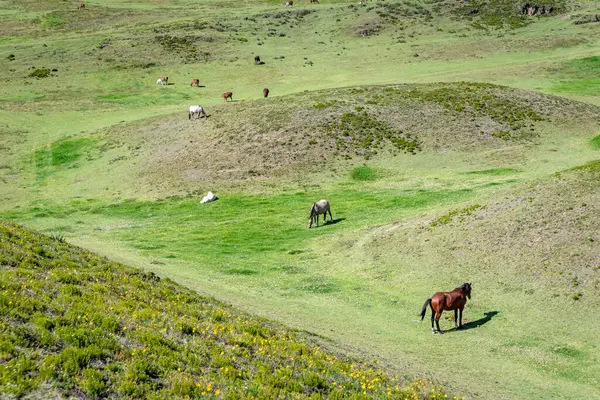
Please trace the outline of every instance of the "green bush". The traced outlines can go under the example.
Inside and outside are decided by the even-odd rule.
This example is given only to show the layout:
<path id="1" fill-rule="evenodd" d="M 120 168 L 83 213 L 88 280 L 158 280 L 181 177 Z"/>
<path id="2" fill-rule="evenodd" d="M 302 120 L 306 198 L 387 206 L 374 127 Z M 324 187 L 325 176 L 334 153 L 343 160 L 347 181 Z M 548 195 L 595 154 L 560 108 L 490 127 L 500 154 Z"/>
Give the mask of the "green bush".
<path id="1" fill-rule="evenodd" d="M 40 79 L 41 78 L 45 78 L 51 76 L 51 70 L 47 69 L 37 69 L 35 70 L 29 74 L 29 77 L 32 77 Z"/>
<path id="2" fill-rule="evenodd" d="M 83 375 L 80 385 L 85 389 L 86 393 L 90 396 L 97 397 L 101 396 L 106 386 L 102 375 L 98 370 L 88 368 L 83 371 Z"/>

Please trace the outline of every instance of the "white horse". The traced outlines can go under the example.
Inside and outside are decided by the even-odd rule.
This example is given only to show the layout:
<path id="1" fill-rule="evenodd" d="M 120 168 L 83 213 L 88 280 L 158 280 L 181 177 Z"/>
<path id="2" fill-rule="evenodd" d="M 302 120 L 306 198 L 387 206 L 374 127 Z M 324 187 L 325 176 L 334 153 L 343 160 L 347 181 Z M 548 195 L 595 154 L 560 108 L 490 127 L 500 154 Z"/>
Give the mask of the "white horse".
<path id="1" fill-rule="evenodd" d="M 159 84 L 164 85 L 168 85 L 168 76 L 164 76 L 166 77 L 160 77 L 157 81 L 156 83 Z"/>
<path id="2" fill-rule="evenodd" d="M 206 113 L 202 106 L 198 105 L 194 105 L 189 107 L 188 119 L 192 119 L 195 113 L 196 115 L 197 113 L 197 118 L 195 119 L 199 119 L 201 114 L 205 117 L 208 115 Z"/>
<path id="3" fill-rule="evenodd" d="M 319 217 L 320 213 L 324 215 L 324 224 L 327 220 L 327 213 L 329 211 L 330 221 L 333 221 L 332 215 L 330 209 L 330 203 L 326 200 L 321 200 L 313 204 L 310 211 L 308 228 L 311 228 L 314 221 L 316 221 L 316 225 L 318 226 Z"/>

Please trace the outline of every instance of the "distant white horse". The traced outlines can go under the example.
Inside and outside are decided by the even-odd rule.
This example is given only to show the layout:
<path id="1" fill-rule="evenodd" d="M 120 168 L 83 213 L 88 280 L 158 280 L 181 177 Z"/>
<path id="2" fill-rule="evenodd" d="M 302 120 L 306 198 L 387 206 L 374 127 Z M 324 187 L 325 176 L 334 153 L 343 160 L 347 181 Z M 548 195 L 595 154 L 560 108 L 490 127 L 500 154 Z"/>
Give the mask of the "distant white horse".
<path id="1" fill-rule="evenodd" d="M 330 203 L 326 200 L 321 200 L 313 204 L 310 211 L 308 228 L 311 228 L 314 221 L 316 221 L 316 225 L 318 226 L 319 215 L 322 214 L 324 215 L 324 223 L 326 223 L 327 216 L 327 212 L 329 212 L 330 220 L 331 221 L 333 220 L 332 215 L 330 209 Z"/>
<path id="2" fill-rule="evenodd" d="M 159 84 L 164 85 L 168 85 L 168 76 L 164 76 L 166 77 L 160 77 L 157 81 L 156 83 Z"/>
<path id="3" fill-rule="evenodd" d="M 205 117 L 208 115 L 206 113 L 202 106 L 198 105 L 194 105 L 189 107 L 188 119 L 192 119 L 195 113 L 196 115 L 197 113 L 197 118 L 195 119 L 199 119 L 201 114 Z"/>

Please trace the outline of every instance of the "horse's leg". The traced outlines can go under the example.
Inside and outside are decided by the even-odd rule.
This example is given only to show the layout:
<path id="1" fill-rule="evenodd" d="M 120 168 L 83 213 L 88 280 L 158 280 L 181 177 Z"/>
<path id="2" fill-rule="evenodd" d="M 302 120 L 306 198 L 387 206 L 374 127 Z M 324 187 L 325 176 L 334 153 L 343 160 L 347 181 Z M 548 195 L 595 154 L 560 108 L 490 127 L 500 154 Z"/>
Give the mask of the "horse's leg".
<path id="1" fill-rule="evenodd" d="M 459 326 L 458 323 L 458 309 L 455 309 L 454 312 L 454 318 L 455 328 L 457 328 L 457 330 Z"/>
<path id="2" fill-rule="evenodd" d="M 435 310 L 434 312 L 433 307 L 431 307 L 432 314 L 431 315 L 431 325 L 432 331 L 435 335 L 436 331 L 434 327 L 435 315 Z"/>
<path id="3" fill-rule="evenodd" d="M 332 215 L 330 209 L 328 211 L 330 216 L 330 220 L 332 223 L 333 220 Z"/>
<path id="4" fill-rule="evenodd" d="M 462 306 L 459 310 L 459 325 L 458 327 L 459 329 L 462 328 L 462 320 L 463 308 Z"/>
<path id="5" fill-rule="evenodd" d="M 441 334 L 443 334 L 443 332 L 440 328 L 439 323 L 439 321 L 441 317 L 442 311 L 438 311 L 440 312 L 436 312 L 436 320 L 435 320 L 438 332 Z"/>

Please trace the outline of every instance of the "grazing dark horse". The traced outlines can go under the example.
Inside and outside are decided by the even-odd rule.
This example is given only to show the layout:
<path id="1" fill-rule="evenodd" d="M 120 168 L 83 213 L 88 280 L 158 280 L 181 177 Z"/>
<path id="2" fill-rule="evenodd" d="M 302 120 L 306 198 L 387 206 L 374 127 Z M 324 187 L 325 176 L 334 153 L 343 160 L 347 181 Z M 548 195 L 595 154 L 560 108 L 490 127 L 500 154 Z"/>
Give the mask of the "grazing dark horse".
<path id="1" fill-rule="evenodd" d="M 443 310 L 454 310 L 454 320 L 456 329 L 460 329 L 462 326 L 462 313 L 467 300 L 471 298 L 471 283 L 464 283 L 459 287 L 450 292 L 437 292 L 425 302 L 421 311 L 421 321 L 424 319 L 428 304 L 432 311 L 431 322 L 433 331 L 435 334 L 434 323 L 434 318 L 437 327 L 437 331 L 441 334 L 443 333 L 439 326 L 439 320 Z M 460 311 L 460 317 L 458 317 L 458 311 Z"/>
<path id="2" fill-rule="evenodd" d="M 254 61 L 256 65 L 257 65 L 261 64 L 261 60 L 259 56 L 257 54 L 254 58 Z"/>
<path id="3" fill-rule="evenodd" d="M 199 79 L 195 78 L 194 78 L 191 83 L 190 86 L 200 87 L 199 86 Z"/>
<path id="4" fill-rule="evenodd" d="M 322 214 L 324 215 L 324 224 L 327 220 L 327 212 L 329 212 L 330 220 L 331 221 L 333 220 L 332 215 L 330 209 L 330 203 L 326 200 L 321 200 L 313 204 L 310 211 L 308 228 L 311 228 L 314 221 L 316 221 L 316 225 L 318 226 L 319 215 Z"/>
<path id="5" fill-rule="evenodd" d="M 266 98 L 267 98 L 269 94 L 269 90 L 268 88 L 264 88 L 263 91 L 263 97 Z"/>
<path id="6" fill-rule="evenodd" d="M 221 97 L 227 102 L 228 97 L 231 101 L 233 101 L 232 97 L 233 93 L 231 92 L 226 92 L 221 95 Z"/>
<path id="7" fill-rule="evenodd" d="M 311 5 L 313 3 L 320 4 L 318 0 L 310 0 Z"/>

